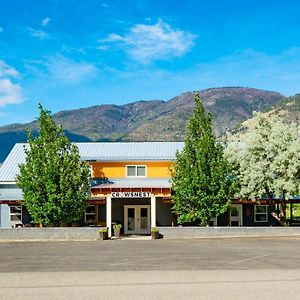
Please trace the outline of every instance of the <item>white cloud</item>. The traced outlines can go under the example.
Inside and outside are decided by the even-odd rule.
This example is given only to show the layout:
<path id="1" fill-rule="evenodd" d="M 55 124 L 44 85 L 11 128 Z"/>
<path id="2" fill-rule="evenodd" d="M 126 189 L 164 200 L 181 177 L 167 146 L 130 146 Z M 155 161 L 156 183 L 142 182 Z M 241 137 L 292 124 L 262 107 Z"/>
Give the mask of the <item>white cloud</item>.
<path id="1" fill-rule="evenodd" d="M 52 20 L 48 17 L 47 17 L 42 20 L 42 24 L 43 26 L 47 26 L 47 24 Z"/>
<path id="2" fill-rule="evenodd" d="M 22 102 L 21 91 L 21 87 L 17 84 L 14 83 L 10 80 L 6 78 L 4 79 L 0 79 L 0 107 L 2 107 L 8 104 L 17 104 Z"/>
<path id="3" fill-rule="evenodd" d="M 18 78 L 20 74 L 19 73 L 17 70 L 7 64 L 2 60 L 0 60 L 0 78 L 7 77 L 9 77 Z"/>
<path id="4" fill-rule="evenodd" d="M 17 104 L 22 102 L 22 93 L 21 86 L 18 84 L 13 82 L 13 80 L 19 77 L 19 72 L 12 67 L 5 63 L 4 61 L 0 60 L 0 107 L 3 107 L 9 104 Z"/>
<path id="5" fill-rule="evenodd" d="M 99 70 L 93 65 L 89 63 L 85 62 L 79 62 L 66 58 L 62 56 L 56 56 L 50 58 L 48 62 L 46 62 L 46 66 L 50 74 L 57 80 L 67 83 L 72 83 L 72 84 L 80 82 L 92 77 L 96 76 Z"/>
<path id="6" fill-rule="evenodd" d="M 138 24 L 133 26 L 128 33 L 123 36 L 115 33 L 111 33 L 105 38 L 99 41 L 105 44 L 112 43 L 116 43 L 135 60 L 145 63 L 156 60 L 167 59 L 173 57 L 179 57 L 183 55 L 193 46 L 196 35 L 189 32 L 174 29 L 168 24 L 160 20 L 156 24 L 152 25 Z"/>
<path id="7" fill-rule="evenodd" d="M 42 30 L 37 30 L 29 27 L 27 28 L 31 36 L 41 39 L 41 40 L 49 38 L 49 37 L 48 33 Z"/>

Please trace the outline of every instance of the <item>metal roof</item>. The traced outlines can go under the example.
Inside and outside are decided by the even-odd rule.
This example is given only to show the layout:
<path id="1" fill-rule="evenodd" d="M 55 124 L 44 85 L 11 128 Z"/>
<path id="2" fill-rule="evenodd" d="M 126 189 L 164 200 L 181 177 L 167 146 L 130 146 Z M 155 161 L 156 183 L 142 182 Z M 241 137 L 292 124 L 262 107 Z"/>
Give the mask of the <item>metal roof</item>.
<path id="1" fill-rule="evenodd" d="M 25 162 L 25 158 L 24 145 L 26 144 L 15 144 L 15 145 L 9 154 L 0 168 L 0 181 L 4 182 L 15 181 L 16 173 L 17 175 L 19 170 L 18 166 L 20 163 L 24 163 Z"/>
<path id="2" fill-rule="evenodd" d="M 92 187 L 92 189 L 105 188 L 171 188 L 171 184 L 169 179 L 163 178 L 159 178 L 151 179 L 145 178 L 141 179 L 137 178 L 132 178 L 128 179 L 109 179 L 109 182 L 103 183 Z"/>
<path id="3" fill-rule="evenodd" d="M 94 143 L 76 143 L 79 149 L 79 152 L 82 160 L 89 161 L 154 161 L 175 160 L 176 150 L 180 151 L 183 149 L 184 142 L 135 142 L 101 143 Z M 24 147 L 28 147 L 28 144 L 17 143 L 13 148 L 0 168 L 0 182 L 11 182 L 15 181 L 15 178 L 19 171 L 18 165 L 25 162 L 25 156 Z"/>
<path id="4" fill-rule="evenodd" d="M 174 160 L 175 158 L 176 150 L 182 151 L 184 144 L 183 142 L 124 142 L 122 143 L 77 143 L 82 160 L 110 161 L 151 161 Z"/>

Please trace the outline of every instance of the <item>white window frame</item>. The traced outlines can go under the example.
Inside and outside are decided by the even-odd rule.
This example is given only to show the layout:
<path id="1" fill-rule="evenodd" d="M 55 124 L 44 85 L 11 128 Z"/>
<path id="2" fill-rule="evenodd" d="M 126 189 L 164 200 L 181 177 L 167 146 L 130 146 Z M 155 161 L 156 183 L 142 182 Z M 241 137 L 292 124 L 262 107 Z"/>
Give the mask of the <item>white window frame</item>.
<path id="1" fill-rule="evenodd" d="M 259 223 L 263 223 L 268 222 L 268 205 L 255 205 L 254 208 L 254 222 Z M 256 207 L 263 207 L 261 206 L 265 207 L 266 211 L 265 213 L 257 213 L 256 211 Z M 264 215 L 266 216 L 266 220 L 264 221 L 257 220 L 257 215 Z"/>
<path id="2" fill-rule="evenodd" d="M 147 165 L 126 165 L 126 171 L 125 169 L 126 175 L 126 177 L 133 178 L 143 178 L 147 177 Z M 145 167 L 145 176 L 138 176 L 137 173 L 137 168 L 139 167 Z M 129 174 L 128 176 L 128 167 L 135 167 L 135 175 L 130 176 Z"/>
<path id="3" fill-rule="evenodd" d="M 94 206 L 94 211 L 93 213 L 89 212 L 87 212 L 87 208 L 86 206 L 85 213 L 85 223 L 87 223 L 87 216 L 94 216 L 94 222 L 98 221 L 96 219 L 96 209 L 97 209 L 96 205 L 92 204 L 90 204 L 89 206 L 88 204 L 88 208 L 90 206 Z"/>

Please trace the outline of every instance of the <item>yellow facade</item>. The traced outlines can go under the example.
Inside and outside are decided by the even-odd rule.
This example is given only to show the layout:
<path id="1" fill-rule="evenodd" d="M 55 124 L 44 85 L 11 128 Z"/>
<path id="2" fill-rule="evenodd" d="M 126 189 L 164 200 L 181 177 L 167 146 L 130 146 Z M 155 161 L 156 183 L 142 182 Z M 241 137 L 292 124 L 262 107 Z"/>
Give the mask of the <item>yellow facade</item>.
<path id="1" fill-rule="evenodd" d="M 170 172 L 172 165 L 172 161 L 167 161 L 163 162 L 91 162 L 92 168 L 92 178 L 126 178 L 126 165 L 146 165 L 146 178 L 170 178 L 171 176 Z"/>

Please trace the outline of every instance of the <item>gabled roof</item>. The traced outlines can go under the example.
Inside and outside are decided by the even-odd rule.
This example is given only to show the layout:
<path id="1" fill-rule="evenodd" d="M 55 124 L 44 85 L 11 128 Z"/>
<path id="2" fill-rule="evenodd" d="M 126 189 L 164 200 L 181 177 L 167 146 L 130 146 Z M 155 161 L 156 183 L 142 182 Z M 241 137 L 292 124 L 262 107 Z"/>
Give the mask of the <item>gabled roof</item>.
<path id="1" fill-rule="evenodd" d="M 79 152 L 82 160 L 87 161 L 117 162 L 124 161 L 171 161 L 175 159 L 176 151 L 182 151 L 184 144 L 183 142 L 135 142 L 101 143 L 94 143 L 76 143 L 79 149 Z M 25 162 L 25 155 L 24 148 L 29 146 L 26 144 L 17 143 L 13 148 L 0 168 L 0 182 L 14 182 L 19 170 L 18 165 Z"/>

